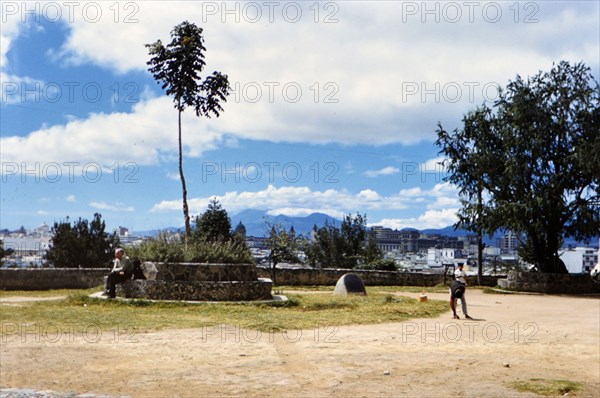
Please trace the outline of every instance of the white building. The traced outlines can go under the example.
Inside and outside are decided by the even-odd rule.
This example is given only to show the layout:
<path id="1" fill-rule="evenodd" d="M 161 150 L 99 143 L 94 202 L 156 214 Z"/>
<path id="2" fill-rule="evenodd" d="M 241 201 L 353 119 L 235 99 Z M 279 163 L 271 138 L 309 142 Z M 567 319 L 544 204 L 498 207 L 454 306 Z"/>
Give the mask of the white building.
<path id="1" fill-rule="evenodd" d="M 4 260 L 6 265 L 13 265 L 26 267 L 29 266 L 41 266 L 43 262 L 43 259 L 50 245 L 50 237 L 38 237 L 34 236 L 16 237 L 3 237 L 3 246 L 5 250 L 10 249 L 14 251 L 12 255 L 5 258 Z"/>
<path id="2" fill-rule="evenodd" d="M 435 248 L 428 248 L 427 251 L 427 265 L 430 267 L 440 267 L 446 264 L 455 264 L 458 262 L 465 262 L 462 256 L 462 252 L 460 249 L 448 248 L 437 249 Z"/>
<path id="3" fill-rule="evenodd" d="M 573 249 L 568 249 L 559 255 L 564 263 L 569 273 L 583 273 L 588 272 L 594 268 L 598 261 L 598 252 L 595 248 L 585 247 L 577 247 Z"/>

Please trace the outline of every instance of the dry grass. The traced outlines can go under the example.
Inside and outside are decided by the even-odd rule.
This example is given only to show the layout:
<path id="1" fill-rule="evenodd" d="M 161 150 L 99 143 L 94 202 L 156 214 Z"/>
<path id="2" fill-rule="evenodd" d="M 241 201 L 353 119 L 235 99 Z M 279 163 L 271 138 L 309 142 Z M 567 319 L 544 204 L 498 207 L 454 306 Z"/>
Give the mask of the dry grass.
<path id="1" fill-rule="evenodd" d="M 2 306 L 2 325 L 19 324 L 50 325 L 76 331 L 81 331 L 91 326 L 105 330 L 134 328 L 138 331 L 184 328 L 195 328 L 223 324 L 230 324 L 245 328 L 267 331 L 302 329 L 358 324 L 374 324 L 405 321 L 412 318 L 435 317 L 448 310 L 447 302 L 432 300 L 422 303 L 412 298 L 389 295 L 394 289 L 384 288 L 367 288 L 368 296 L 334 296 L 326 291 L 306 289 L 307 293 L 288 294 L 289 301 L 267 304 L 247 303 L 204 303 L 194 304 L 178 302 L 153 302 L 142 300 L 104 300 L 89 297 L 90 290 L 71 291 L 66 299 L 53 301 L 27 302 Z M 3 292 L 1 297 L 16 296 L 31 296 L 32 291 L 25 294 L 21 292 Z M 64 291 L 54 291 L 50 296 L 61 296 Z M 6 333 L 8 329 L 2 326 L 2 333 Z"/>

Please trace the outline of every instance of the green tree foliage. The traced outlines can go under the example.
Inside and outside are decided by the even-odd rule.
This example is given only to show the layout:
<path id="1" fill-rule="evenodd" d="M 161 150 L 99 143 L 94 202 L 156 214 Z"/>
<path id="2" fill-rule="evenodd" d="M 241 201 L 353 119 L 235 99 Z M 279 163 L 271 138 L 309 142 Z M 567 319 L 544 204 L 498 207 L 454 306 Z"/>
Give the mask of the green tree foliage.
<path id="1" fill-rule="evenodd" d="M 14 249 L 12 248 L 5 249 L 4 246 L 4 241 L 0 239 L 0 265 L 3 265 L 4 263 L 3 259 L 13 254 L 14 253 Z"/>
<path id="2" fill-rule="evenodd" d="M 250 251 L 244 242 L 233 240 L 225 242 L 209 242 L 205 241 L 199 242 L 193 241 L 186 245 L 184 237 L 175 235 L 175 236 L 162 232 L 155 238 L 146 240 L 139 245 L 128 248 L 127 252 L 130 257 L 136 257 L 143 261 L 170 262 L 225 263 L 238 264 L 242 264 L 253 263 L 254 261 Z"/>
<path id="3" fill-rule="evenodd" d="M 313 231 L 312 242 L 308 243 L 305 251 L 309 264 L 314 266 L 340 268 L 353 268 L 382 259 L 383 255 L 377 246 L 374 235 L 367 239 L 367 222 L 366 215 L 362 215 L 358 213 L 353 217 L 351 214 L 345 215 L 340 228 L 335 225 L 331 225 L 327 223 L 321 228 Z"/>
<path id="4" fill-rule="evenodd" d="M 105 232 L 105 223 L 102 219 L 100 213 L 95 213 L 94 218 L 91 223 L 84 219 L 79 218 L 72 226 L 68 217 L 62 223 L 55 222 L 52 228 L 52 237 L 49 248 L 44 258 L 56 267 L 74 268 L 79 267 L 100 267 L 105 266 L 108 261 L 112 259 L 114 255 L 113 250 L 120 245 L 118 236 L 115 231 L 111 236 Z"/>
<path id="5" fill-rule="evenodd" d="M 345 268 L 343 257 L 345 243 L 342 238 L 340 230 L 336 225 L 332 225 L 326 222 L 324 226 L 318 229 L 313 231 L 311 242 L 307 244 L 305 251 L 309 264 L 318 267 Z"/>
<path id="6" fill-rule="evenodd" d="M 382 258 L 384 257 L 383 253 L 377 244 L 375 232 L 372 229 L 368 234 L 367 244 L 364 251 L 364 259 L 366 264 L 374 263 L 384 259 Z M 389 268 L 389 265 L 385 265 L 386 268 Z"/>
<path id="7" fill-rule="evenodd" d="M 196 226 L 189 241 L 179 235 L 175 235 L 164 232 L 159 234 L 156 238 L 146 240 L 139 245 L 127 249 L 130 257 L 137 257 L 143 261 L 173 262 L 232 263 L 238 264 L 255 262 L 245 240 L 235 238 L 231 231 L 231 223 L 227 213 L 215 198 L 209 202 L 207 211 L 195 219 Z"/>
<path id="8" fill-rule="evenodd" d="M 298 263 L 300 260 L 298 256 L 298 253 L 301 247 L 303 239 L 301 236 L 297 236 L 293 231 L 286 231 L 283 225 L 279 224 L 272 224 L 269 220 L 265 220 L 265 223 L 269 231 L 269 234 L 265 241 L 266 246 L 270 252 L 268 258 L 271 265 L 271 276 L 274 284 L 276 281 L 276 270 L 277 264 L 284 262 Z"/>
<path id="9" fill-rule="evenodd" d="M 153 43 L 144 45 L 149 49 L 150 60 L 146 63 L 150 66 L 149 70 L 157 82 L 162 84 L 162 88 L 167 94 L 174 97 L 174 105 L 178 113 L 179 172 L 182 188 L 186 243 L 191 234 L 189 211 L 187 200 L 187 189 L 183 169 L 182 134 L 181 115 L 184 110 L 189 107 L 193 108 L 197 116 L 209 118 L 213 115 L 218 117 L 223 110 L 221 103 L 226 101 L 230 88 L 227 76 L 216 71 L 202 79 L 201 74 L 205 66 L 205 54 L 206 50 L 204 46 L 203 29 L 185 20 L 171 31 L 171 42 L 165 46 L 160 40 Z"/>
<path id="10" fill-rule="evenodd" d="M 201 216 L 197 216 L 195 220 L 195 228 L 192 235 L 194 242 L 226 242 L 232 240 L 232 232 L 231 221 L 226 210 L 222 208 L 217 199 L 213 198 L 209 203 L 207 210 Z"/>
<path id="11" fill-rule="evenodd" d="M 520 255 L 543 272 L 564 273 L 568 271 L 557 256 L 564 236 L 586 239 L 596 235 L 600 227 L 600 89 L 589 68 L 580 63 L 573 65 L 563 61 L 547 72 L 542 72 L 526 80 L 519 76 L 500 91 L 498 99 L 491 108 L 484 104 L 463 117 L 463 128 L 448 132 L 439 124 L 437 144 L 447 158 L 445 164 L 450 174 L 447 180 L 459 187 L 463 205 L 458 214 L 459 220 L 456 226 L 490 234 L 503 227 L 525 235 Z"/>

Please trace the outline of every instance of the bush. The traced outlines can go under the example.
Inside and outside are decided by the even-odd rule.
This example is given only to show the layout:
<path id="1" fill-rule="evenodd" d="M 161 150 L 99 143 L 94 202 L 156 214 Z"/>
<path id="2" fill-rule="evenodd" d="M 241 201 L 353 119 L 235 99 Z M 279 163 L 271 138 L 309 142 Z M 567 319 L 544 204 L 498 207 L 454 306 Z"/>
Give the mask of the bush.
<path id="1" fill-rule="evenodd" d="M 186 247 L 184 241 L 179 237 L 168 236 L 167 234 L 161 233 L 156 238 L 145 241 L 139 245 L 128 248 L 127 253 L 129 257 L 137 257 L 143 261 L 167 262 L 226 263 L 233 263 L 238 264 L 255 262 L 245 243 L 233 240 L 225 242 L 195 242 L 191 243 Z"/>

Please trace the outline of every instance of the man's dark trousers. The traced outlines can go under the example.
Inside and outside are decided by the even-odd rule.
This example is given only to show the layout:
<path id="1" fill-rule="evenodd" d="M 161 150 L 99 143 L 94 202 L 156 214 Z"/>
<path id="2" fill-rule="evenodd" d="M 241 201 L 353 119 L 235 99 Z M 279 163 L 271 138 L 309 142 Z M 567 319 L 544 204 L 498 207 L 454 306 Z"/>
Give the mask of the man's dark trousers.
<path id="1" fill-rule="evenodd" d="M 131 278 L 131 275 L 127 274 L 128 273 L 122 274 L 119 272 L 110 272 L 107 278 L 107 286 L 108 296 L 113 298 L 116 296 L 115 289 L 116 288 L 116 284 L 125 282 L 127 280 Z"/>

